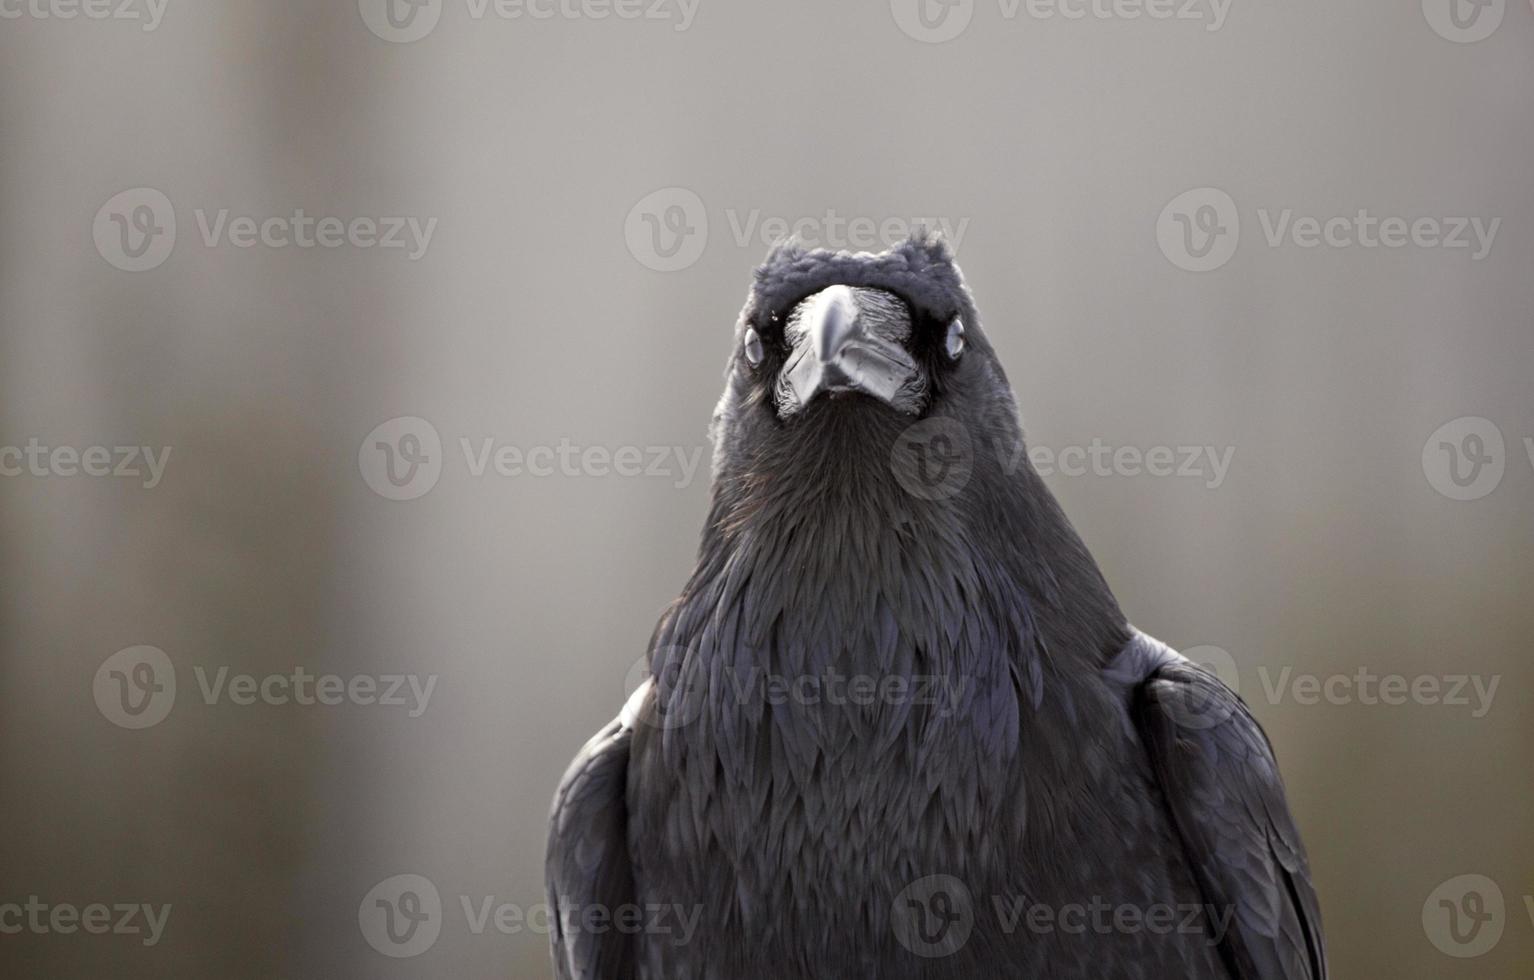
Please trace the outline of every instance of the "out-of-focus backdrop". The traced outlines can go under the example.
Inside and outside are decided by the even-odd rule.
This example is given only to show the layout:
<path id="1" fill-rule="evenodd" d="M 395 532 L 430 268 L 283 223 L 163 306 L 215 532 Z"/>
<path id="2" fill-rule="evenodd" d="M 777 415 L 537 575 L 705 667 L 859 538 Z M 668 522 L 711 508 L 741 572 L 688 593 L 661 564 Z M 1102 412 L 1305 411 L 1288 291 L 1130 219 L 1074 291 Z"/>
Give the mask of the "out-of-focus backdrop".
<path id="1" fill-rule="evenodd" d="M 752 266 L 788 231 L 833 247 L 876 248 L 920 222 L 947 230 L 1016 388 L 1039 465 L 1137 623 L 1222 671 L 1271 733 L 1312 855 L 1338 977 L 1526 977 L 1534 960 L 1534 691 L 1534 250 L 1534 9 L 1524 0 L 1257 3 L 1246 0 L 781 0 L 369 0 L 285 5 L 245 0 L 0 0 L 0 960 L 14 977 L 547 977 L 541 862 L 548 799 L 573 751 L 618 708 L 657 613 L 686 579 L 709 491 L 706 426 Z"/>

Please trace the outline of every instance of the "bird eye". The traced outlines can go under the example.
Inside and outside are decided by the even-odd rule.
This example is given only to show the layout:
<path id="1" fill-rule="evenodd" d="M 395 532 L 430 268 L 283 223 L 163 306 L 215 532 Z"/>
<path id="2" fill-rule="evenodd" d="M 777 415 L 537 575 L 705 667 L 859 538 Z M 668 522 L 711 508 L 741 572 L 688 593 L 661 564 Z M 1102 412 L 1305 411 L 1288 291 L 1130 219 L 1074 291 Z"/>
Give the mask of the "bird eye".
<path id="1" fill-rule="evenodd" d="M 748 328 L 745 334 L 743 344 L 743 353 L 749 365 L 753 368 L 759 366 L 763 358 L 763 346 L 757 331 L 753 328 Z"/>
<path id="2" fill-rule="evenodd" d="M 945 340 L 945 351 L 950 360 L 957 360 L 965 349 L 965 328 L 961 318 L 955 318 L 949 325 Z"/>

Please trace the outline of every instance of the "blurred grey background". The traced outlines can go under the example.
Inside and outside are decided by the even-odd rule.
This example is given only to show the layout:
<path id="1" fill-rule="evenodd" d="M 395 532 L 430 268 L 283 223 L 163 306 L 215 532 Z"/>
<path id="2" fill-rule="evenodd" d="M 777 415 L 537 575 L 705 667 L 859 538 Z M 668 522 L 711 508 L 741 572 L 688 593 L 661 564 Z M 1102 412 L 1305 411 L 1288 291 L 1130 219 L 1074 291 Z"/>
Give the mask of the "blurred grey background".
<path id="1" fill-rule="evenodd" d="M 0 33 L 0 875 L 0 971 L 13 977 L 547 977 L 540 864 L 548 800 L 569 757 L 618 707 L 658 611 L 684 584 L 708 497 L 706 426 L 751 268 L 787 225 L 839 248 L 925 220 L 948 227 L 1055 489 L 1138 626 L 1204 655 L 1238 685 L 1274 741 L 1313 860 L 1338 977 L 1519 977 L 1534 963 L 1532 634 L 1534 630 L 1534 193 L 1534 10 L 1523 0 L 1368 3 L 1123 0 L 780 3 L 408 0 L 323 3 L 3 0 Z M 283 686 L 237 700 L 228 677 L 437 678 L 422 703 L 280 703 Z M 413 946 L 378 937 L 374 889 L 403 874 L 424 876 L 437 894 Z M 92 903 L 171 906 L 161 929 L 60 930 Z M 1375 697 L 1385 674 L 1415 686 L 1399 705 Z M 1178 459 L 1171 474 L 1132 464 L 1163 447 Z M 132 445 L 160 456 L 160 478 L 118 448 Z"/>

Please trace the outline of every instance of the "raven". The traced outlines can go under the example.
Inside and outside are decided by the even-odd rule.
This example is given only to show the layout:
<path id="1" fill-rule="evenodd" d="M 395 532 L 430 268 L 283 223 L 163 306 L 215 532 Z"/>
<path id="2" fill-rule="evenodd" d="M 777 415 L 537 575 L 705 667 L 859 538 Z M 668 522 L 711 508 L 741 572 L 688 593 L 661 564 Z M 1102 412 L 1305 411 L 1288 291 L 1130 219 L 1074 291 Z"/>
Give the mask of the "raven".
<path id="1" fill-rule="evenodd" d="M 617 718 L 583 748 L 561 782 L 552 810 L 546 869 L 556 976 L 564 980 L 824 980 L 930 978 L 1313 978 L 1327 975 L 1317 896 L 1269 742 L 1244 704 L 1214 676 L 1129 624 L 1079 536 L 1026 458 L 1014 397 L 946 242 L 923 231 L 883 253 L 836 252 L 782 243 L 759 269 L 737 324 L 724 393 L 713 415 L 714 488 L 696 566 L 682 593 L 662 614 L 648 649 L 646 677 Z"/>

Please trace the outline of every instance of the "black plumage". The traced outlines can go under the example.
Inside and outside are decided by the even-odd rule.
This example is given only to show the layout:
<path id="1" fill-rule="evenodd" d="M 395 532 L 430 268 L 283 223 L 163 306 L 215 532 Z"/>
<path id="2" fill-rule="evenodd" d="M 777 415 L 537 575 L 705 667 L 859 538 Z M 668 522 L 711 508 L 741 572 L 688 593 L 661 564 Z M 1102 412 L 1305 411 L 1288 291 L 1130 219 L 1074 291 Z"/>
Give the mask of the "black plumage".
<path id="1" fill-rule="evenodd" d="M 650 646 L 651 678 L 574 762 L 554 801 L 547 868 L 557 977 L 703 980 L 889 978 L 1323 978 L 1326 973 L 1316 896 L 1269 744 L 1243 704 L 1214 678 L 1128 624 L 1084 545 L 1024 456 L 1013 396 L 946 245 L 920 235 L 879 256 L 779 247 L 755 276 L 714 420 L 714 493 L 694 575 L 657 625 Z"/>

